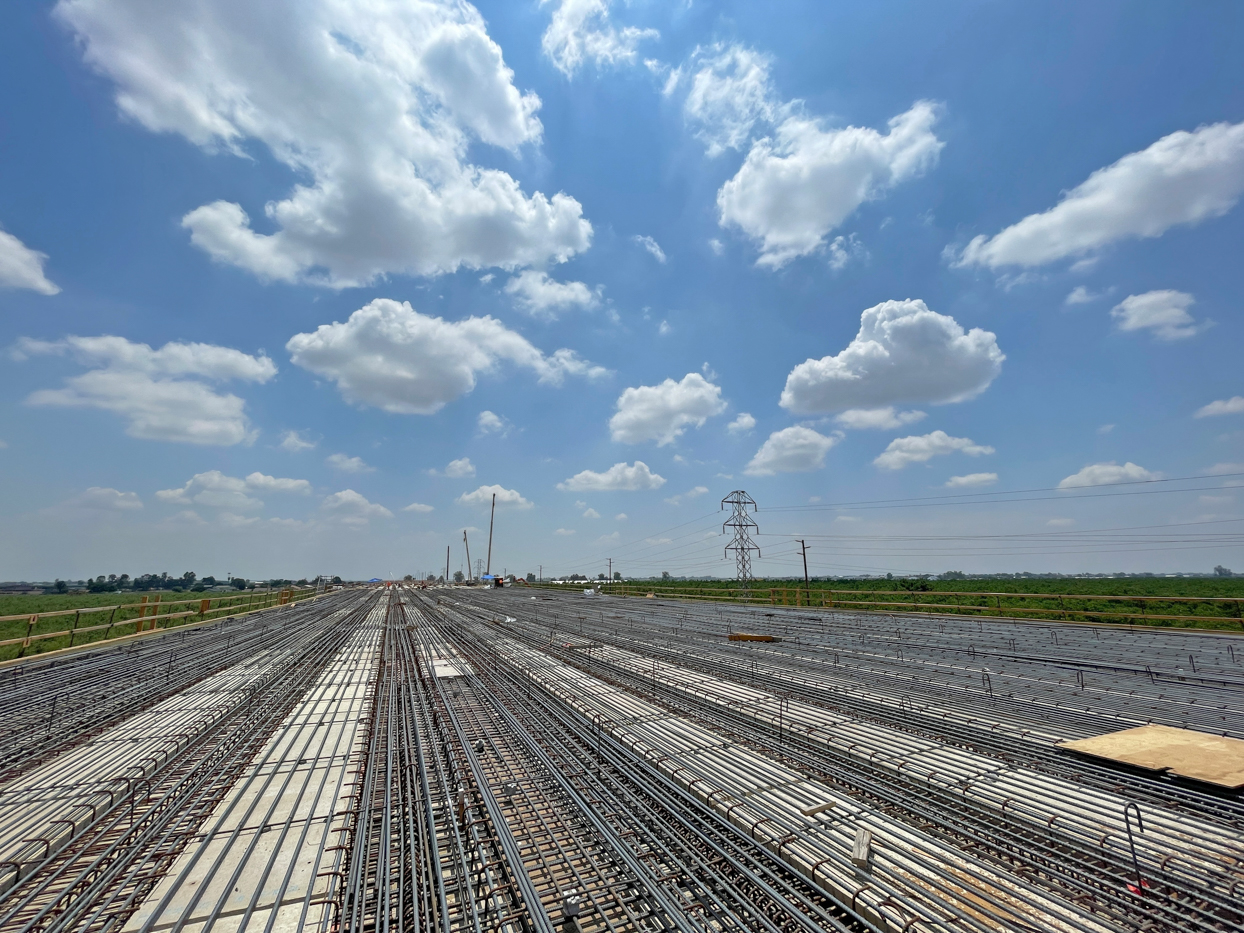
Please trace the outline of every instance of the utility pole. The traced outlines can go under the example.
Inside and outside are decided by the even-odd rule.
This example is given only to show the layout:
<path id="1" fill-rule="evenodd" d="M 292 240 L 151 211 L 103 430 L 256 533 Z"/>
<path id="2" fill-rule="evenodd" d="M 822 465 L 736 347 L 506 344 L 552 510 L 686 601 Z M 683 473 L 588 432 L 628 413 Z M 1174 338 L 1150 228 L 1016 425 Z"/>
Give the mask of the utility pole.
<path id="1" fill-rule="evenodd" d="M 744 490 L 735 490 L 722 500 L 720 508 L 724 509 L 728 503 L 733 510 L 730 519 L 723 524 L 723 534 L 726 528 L 733 528 L 733 539 L 725 548 L 725 552 L 736 551 L 737 579 L 742 585 L 742 590 L 745 596 L 750 593 L 750 582 L 752 578 L 751 561 L 751 550 L 760 556 L 760 550 L 751 539 L 750 531 L 755 530 L 758 534 L 758 527 L 748 513 L 749 508 L 754 512 L 757 508 L 755 501 Z"/>
<path id="2" fill-rule="evenodd" d="M 492 501 L 490 519 L 489 537 L 488 541 L 486 574 L 491 575 L 491 551 L 493 536 L 493 525 L 495 517 L 495 513 L 496 493 L 492 494 Z"/>
<path id="3" fill-rule="evenodd" d="M 610 593 L 612 593 L 613 589 L 612 559 L 610 557 L 608 560 L 608 578 L 610 589 Z"/>
<path id="4" fill-rule="evenodd" d="M 539 570 L 538 581 L 542 583 L 542 564 L 538 565 Z"/>
<path id="5" fill-rule="evenodd" d="M 466 530 L 464 529 L 463 538 L 464 536 L 464 547 L 466 551 L 466 556 L 467 564 L 466 566 L 468 581 L 474 578 L 471 575 L 472 571 L 469 553 L 469 544 Z"/>
<path id="6" fill-rule="evenodd" d="M 805 596 L 807 604 L 810 605 L 810 586 L 808 574 L 806 554 L 806 542 L 800 538 L 802 553 L 805 581 Z"/>
<path id="7" fill-rule="evenodd" d="M 447 585 L 450 580 L 450 546 L 447 544 L 446 561 L 446 568 L 444 581 Z"/>

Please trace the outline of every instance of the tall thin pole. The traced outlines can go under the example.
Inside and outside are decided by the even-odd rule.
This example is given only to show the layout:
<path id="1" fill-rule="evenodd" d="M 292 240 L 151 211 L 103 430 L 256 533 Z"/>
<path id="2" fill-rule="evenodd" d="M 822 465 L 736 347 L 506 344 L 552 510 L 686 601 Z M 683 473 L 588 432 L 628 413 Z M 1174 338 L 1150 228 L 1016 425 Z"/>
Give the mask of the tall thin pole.
<path id="1" fill-rule="evenodd" d="M 450 579 L 450 546 L 447 544 L 446 563 L 446 568 L 444 580 L 447 585 Z"/>
<path id="2" fill-rule="evenodd" d="M 466 530 L 464 528 L 464 546 L 466 551 L 467 575 L 468 581 L 473 580 L 472 569 L 469 554 L 469 544 Z"/>
<path id="3" fill-rule="evenodd" d="M 802 550 L 802 554 L 805 580 L 805 599 L 810 606 L 810 584 L 808 575 L 806 551 L 806 543 L 802 538 L 800 542 Z"/>
<path id="4" fill-rule="evenodd" d="M 488 540 L 486 575 L 491 575 L 491 551 L 493 535 L 493 527 L 495 516 L 495 510 L 496 494 L 492 494 L 492 501 L 490 519 L 489 539 Z"/>
<path id="5" fill-rule="evenodd" d="M 612 560 L 610 557 L 608 560 L 608 574 L 609 578 L 610 592 L 612 592 L 613 577 L 612 570 Z"/>

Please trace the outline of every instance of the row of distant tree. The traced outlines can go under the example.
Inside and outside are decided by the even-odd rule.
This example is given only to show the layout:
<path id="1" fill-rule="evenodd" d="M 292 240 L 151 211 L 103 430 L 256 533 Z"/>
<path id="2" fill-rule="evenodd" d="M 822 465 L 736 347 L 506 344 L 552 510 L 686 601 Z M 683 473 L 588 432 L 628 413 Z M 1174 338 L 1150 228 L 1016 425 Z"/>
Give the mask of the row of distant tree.
<path id="1" fill-rule="evenodd" d="M 307 580 L 274 579 L 266 581 L 253 581 L 240 577 L 231 577 L 226 580 L 220 580 L 210 575 L 200 578 L 194 571 L 187 571 L 179 577 L 172 576 L 166 572 L 158 574 L 144 574 L 132 577 L 128 574 L 99 575 L 84 581 L 87 591 L 94 593 L 102 593 L 128 591 L 140 592 L 153 590 L 201 592 L 220 585 L 228 585 L 240 591 L 255 586 L 266 586 L 309 585 Z M 66 581 L 57 578 L 52 589 L 55 593 L 67 593 L 71 585 Z M 334 577 L 333 583 L 341 582 L 339 577 Z"/>

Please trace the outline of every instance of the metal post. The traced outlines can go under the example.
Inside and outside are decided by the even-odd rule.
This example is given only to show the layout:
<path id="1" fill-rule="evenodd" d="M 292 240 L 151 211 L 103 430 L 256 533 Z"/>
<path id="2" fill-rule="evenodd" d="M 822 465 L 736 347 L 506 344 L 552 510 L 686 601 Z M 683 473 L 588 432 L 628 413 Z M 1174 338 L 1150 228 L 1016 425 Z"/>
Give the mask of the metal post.
<path id="1" fill-rule="evenodd" d="M 464 547 L 466 551 L 467 577 L 468 582 L 473 580 L 471 564 L 469 554 L 469 544 L 466 530 L 464 529 L 463 538 L 464 536 Z"/>
<path id="2" fill-rule="evenodd" d="M 1133 832 L 1130 819 L 1130 815 L 1133 810 L 1136 815 L 1138 829 L 1143 833 L 1144 831 L 1143 821 L 1139 807 L 1135 802 L 1129 802 L 1124 808 L 1125 823 L 1132 862 L 1136 878 L 1136 885 L 1128 884 L 1128 889 L 1137 896 L 1143 897 L 1145 889 L 1149 887 L 1142 875 L 1138 860 Z"/>
<path id="3" fill-rule="evenodd" d="M 807 566 L 806 551 L 806 542 L 802 539 L 800 539 L 805 580 L 806 605 L 811 606 L 810 595 L 810 585 Z"/>
<path id="4" fill-rule="evenodd" d="M 493 530 L 495 515 L 495 509 L 496 495 L 494 492 L 492 499 L 488 545 L 487 554 L 487 563 L 485 573 L 487 575 L 491 575 L 491 551 L 493 536 Z"/>

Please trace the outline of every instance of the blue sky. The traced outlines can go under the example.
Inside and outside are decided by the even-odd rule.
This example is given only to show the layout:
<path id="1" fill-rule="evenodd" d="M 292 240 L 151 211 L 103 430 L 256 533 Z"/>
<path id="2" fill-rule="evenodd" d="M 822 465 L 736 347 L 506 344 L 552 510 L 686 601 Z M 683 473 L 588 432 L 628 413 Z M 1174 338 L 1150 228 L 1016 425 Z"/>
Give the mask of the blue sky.
<path id="1" fill-rule="evenodd" d="M 462 565 L 462 529 L 482 556 L 492 492 L 499 494 L 494 570 L 622 572 L 731 575 L 716 511 L 722 495 L 744 488 L 760 503 L 761 573 L 801 573 L 792 539 L 806 538 L 812 573 L 984 571 L 1204 571 L 1220 563 L 1244 570 L 1238 483 L 1244 474 L 1239 255 L 1244 232 L 1244 65 L 1229 45 L 1244 25 L 1238 4 L 611 3 L 601 0 L 461 4 L 308 0 L 267 4 L 70 0 L 6 5 L 0 13 L 0 447 L 3 579 L 146 572 L 389 575 Z"/>

